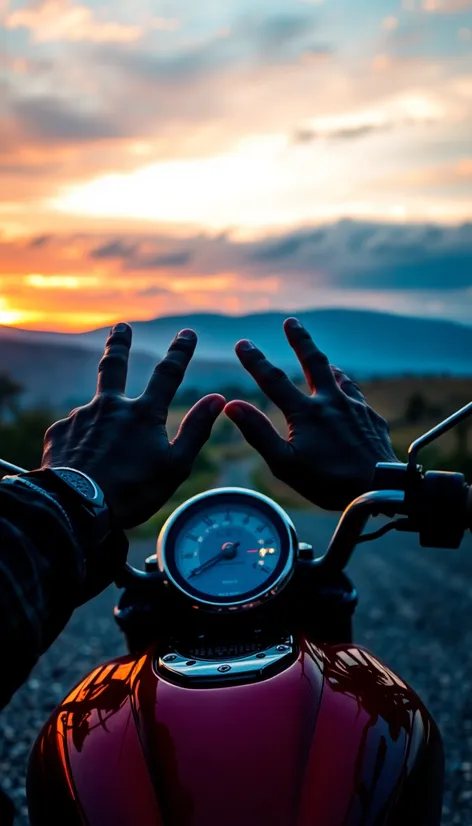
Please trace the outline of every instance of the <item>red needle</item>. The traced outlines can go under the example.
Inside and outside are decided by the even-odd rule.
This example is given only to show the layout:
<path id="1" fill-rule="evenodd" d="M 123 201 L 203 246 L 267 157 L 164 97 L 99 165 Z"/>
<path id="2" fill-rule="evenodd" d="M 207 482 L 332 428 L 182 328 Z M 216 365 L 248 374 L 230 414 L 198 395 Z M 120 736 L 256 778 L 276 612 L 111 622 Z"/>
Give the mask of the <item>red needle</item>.
<path id="1" fill-rule="evenodd" d="M 247 553 L 259 553 L 259 549 L 255 549 L 253 550 L 247 550 Z"/>

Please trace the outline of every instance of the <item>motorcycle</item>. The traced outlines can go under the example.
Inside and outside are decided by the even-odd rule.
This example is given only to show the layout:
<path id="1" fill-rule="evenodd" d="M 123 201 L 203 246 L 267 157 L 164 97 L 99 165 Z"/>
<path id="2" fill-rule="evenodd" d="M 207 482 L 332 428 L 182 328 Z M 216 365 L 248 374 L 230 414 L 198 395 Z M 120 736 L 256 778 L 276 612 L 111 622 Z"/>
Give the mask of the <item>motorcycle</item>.
<path id="1" fill-rule="evenodd" d="M 123 590 L 114 616 L 126 639 L 129 653 L 97 667 L 69 693 L 43 728 L 31 753 L 27 786 L 31 826 L 59 823 L 69 826 L 258 826 L 440 826 L 443 778 L 443 747 L 438 727 L 416 693 L 395 673 L 353 640 L 353 617 L 357 603 L 356 589 L 344 570 L 356 546 L 393 530 L 418 532 L 422 547 L 458 548 L 471 519 L 468 487 L 462 474 L 423 470 L 416 460 L 421 449 L 472 413 L 472 403 L 411 444 L 406 464 L 378 464 L 372 491 L 355 500 L 343 514 L 325 555 L 317 558 L 311 545 L 298 541 L 294 525 L 284 510 L 268 497 L 247 489 L 221 488 L 198 495 L 181 505 L 164 525 L 157 542 L 157 553 L 146 559 L 143 572 L 126 564 L 116 584 Z M 377 531 L 363 532 L 371 515 L 388 517 Z"/>

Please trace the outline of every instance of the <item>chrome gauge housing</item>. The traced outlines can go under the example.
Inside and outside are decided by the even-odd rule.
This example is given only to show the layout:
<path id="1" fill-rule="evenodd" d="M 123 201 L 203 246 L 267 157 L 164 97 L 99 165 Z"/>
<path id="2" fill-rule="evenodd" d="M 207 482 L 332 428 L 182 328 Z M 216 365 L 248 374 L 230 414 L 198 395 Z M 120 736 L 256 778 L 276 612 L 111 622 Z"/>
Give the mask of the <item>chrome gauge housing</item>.
<path id="1" fill-rule="evenodd" d="M 158 566 L 169 585 L 175 587 L 197 608 L 212 612 L 233 612 L 256 608 L 279 593 L 293 574 L 298 544 L 294 525 L 284 510 L 271 499 L 257 492 L 248 489 L 227 487 L 210 490 L 186 501 L 169 517 L 158 538 L 157 553 Z"/>

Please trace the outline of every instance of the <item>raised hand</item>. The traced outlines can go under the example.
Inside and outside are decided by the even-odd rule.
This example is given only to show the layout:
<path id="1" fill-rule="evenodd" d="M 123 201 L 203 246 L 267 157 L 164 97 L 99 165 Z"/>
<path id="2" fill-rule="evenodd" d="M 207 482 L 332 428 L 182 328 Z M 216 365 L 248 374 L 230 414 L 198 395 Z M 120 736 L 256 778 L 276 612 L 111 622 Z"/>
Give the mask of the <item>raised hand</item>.
<path id="1" fill-rule="evenodd" d="M 285 333 L 301 364 L 312 395 L 306 395 L 292 383 L 284 372 L 270 363 L 256 346 L 247 340 L 237 342 L 236 352 L 242 364 L 269 398 L 285 415 L 288 427 L 288 440 L 283 439 L 266 415 L 252 405 L 240 400 L 231 402 L 224 408 L 227 415 L 240 429 L 245 438 L 263 457 L 274 475 L 312 502 L 328 510 L 342 510 L 355 498 L 370 489 L 376 464 L 380 461 L 397 461 L 390 440 L 387 422 L 368 405 L 359 387 L 339 369 L 330 365 L 327 357 L 316 346 L 308 332 L 297 319 L 291 318 L 284 323 Z"/>
<path id="2" fill-rule="evenodd" d="M 190 473 L 194 460 L 210 435 L 213 424 L 225 405 L 225 398 L 214 393 L 203 398 L 185 415 L 175 440 L 169 443 L 166 427 L 169 406 L 182 381 L 196 346 L 198 336 L 191 330 L 183 330 L 176 336 L 163 360 L 157 365 L 145 391 L 136 399 L 127 398 L 125 391 L 132 335 L 131 326 L 119 323 L 111 331 L 99 369 L 97 393 L 90 403 L 73 411 L 67 418 L 57 422 L 46 432 L 42 467 L 67 466 L 83 471 L 98 483 L 122 527 L 131 528 L 145 521 L 160 509 Z"/>

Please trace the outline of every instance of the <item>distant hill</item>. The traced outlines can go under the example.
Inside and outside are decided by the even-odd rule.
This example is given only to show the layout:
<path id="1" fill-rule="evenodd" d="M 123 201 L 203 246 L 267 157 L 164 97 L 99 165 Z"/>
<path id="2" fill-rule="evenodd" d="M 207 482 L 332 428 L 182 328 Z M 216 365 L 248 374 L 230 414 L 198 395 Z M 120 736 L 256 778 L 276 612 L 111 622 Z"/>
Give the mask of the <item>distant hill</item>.
<path id="1" fill-rule="evenodd" d="M 417 374 L 450 372 L 456 374 L 472 374 L 472 327 L 439 320 L 420 319 L 370 311 L 334 309 L 330 310 L 314 310 L 297 313 L 297 317 L 306 325 L 320 348 L 328 354 L 331 361 L 359 375 L 368 376 L 376 373 L 392 375 L 408 372 Z M 198 358 L 227 361 L 232 358 L 234 343 L 241 338 L 250 338 L 271 358 L 287 367 L 295 368 L 296 362 L 281 330 L 286 313 L 265 313 L 243 316 L 231 316 L 208 314 L 169 317 L 133 324 L 136 349 L 148 352 L 163 351 L 176 331 L 186 326 L 194 328 L 199 334 Z M 90 343 L 103 339 L 104 331 L 94 331 L 83 336 Z"/>
<path id="2" fill-rule="evenodd" d="M 421 319 L 371 311 L 332 309 L 301 312 L 297 314 L 332 361 L 361 379 L 379 375 L 472 375 L 472 327 L 439 320 Z M 282 324 L 286 314 L 272 312 L 242 316 L 230 316 L 215 314 L 198 314 L 160 318 L 150 321 L 133 323 L 134 343 L 128 391 L 133 395 L 141 391 L 159 355 L 163 353 L 176 332 L 185 327 L 195 328 L 199 336 L 197 356 L 189 371 L 186 385 L 206 391 L 230 384 L 246 384 L 248 380 L 233 354 L 234 343 L 241 338 L 250 338 L 274 360 L 293 375 L 298 369 L 296 360 L 284 338 Z M 28 331 L 0 326 L 0 341 L 2 345 L 2 367 L 13 375 L 29 389 L 29 398 L 48 400 L 52 402 L 87 399 L 94 390 L 96 368 L 109 328 L 74 335 Z"/>
<path id="3" fill-rule="evenodd" d="M 95 391 L 97 379 L 97 370 L 102 351 L 74 344 L 24 341 L 19 337 L 3 337 L 0 332 L 1 351 L 0 372 L 7 372 L 25 388 L 24 404 L 28 406 L 37 405 L 61 410 L 81 404 L 91 399 Z M 201 392 L 233 383 L 239 384 L 246 379 L 242 369 L 236 362 L 230 365 L 221 362 L 197 361 L 191 365 L 186 386 L 200 388 Z M 137 396 L 144 390 L 156 363 L 156 358 L 136 350 L 131 353 L 127 391 L 130 396 Z"/>

